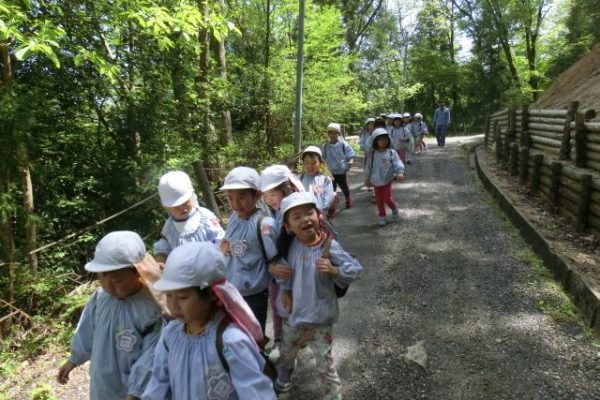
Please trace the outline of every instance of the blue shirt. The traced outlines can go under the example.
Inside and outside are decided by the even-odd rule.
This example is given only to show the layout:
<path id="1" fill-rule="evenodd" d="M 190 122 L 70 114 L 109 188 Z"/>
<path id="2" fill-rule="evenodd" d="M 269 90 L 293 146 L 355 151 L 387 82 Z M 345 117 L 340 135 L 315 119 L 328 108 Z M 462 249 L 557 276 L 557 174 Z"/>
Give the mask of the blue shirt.
<path id="1" fill-rule="evenodd" d="M 227 280 L 233 284 L 244 297 L 259 293 L 266 289 L 270 281 L 270 277 L 257 234 L 257 225 L 259 217 L 263 215 L 259 210 L 247 219 L 243 219 L 238 216 L 237 212 L 233 212 L 225 233 L 224 239 L 230 244 L 231 254 L 226 255 L 227 267 Z M 269 259 L 273 258 L 278 254 L 276 245 L 278 236 L 277 224 L 273 218 L 264 215 L 260 229 L 266 254 Z"/>
<path id="2" fill-rule="evenodd" d="M 293 302 L 293 308 L 288 320 L 290 326 L 295 327 L 303 325 L 315 326 L 322 325 L 330 325 L 337 321 L 339 311 L 334 283 L 341 287 L 346 287 L 360 276 L 363 268 L 357 260 L 346 252 L 337 241 L 333 240 L 330 250 L 330 259 L 332 264 L 338 268 L 339 274 L 335 278 L 318 272 L 316 266 L 317 261 L 321 256 L 323 242 L 314 246 L 306 246 L 294 238 L 286 258 L 293 269 L 292 283 L 291 283 Z"/>
<path id="3" fill-rule="evenodd" d="M 321 151 L 322 149 L 323 158 L 332 174 L 345 174 L 349 168 L 348 162 L 354 158 L 355 154 L 351 146 L 347 144 L 341 137 L 336 143 L 332 143 L 328 142 L 323 145 Z"/>
<path id="4" fill-rule="evenodd" d="M 428 132 L 428 128 L 425 122 L 421 121 L 419 122 L 411 122 L 412 126 L 413 136 L 416 138 L 422 136 Z"/>
<path id="5" fill-rule="evenodd" d="M 367 158 L 365 165 L 365 178 L 370 180 L 373 186 L 383 186 L 390 182 L 398 175 L 404 173 L 404 166 L 397 153 L 397 152 L 391 149 L 387 149 L 382 152 L 374 150 Z"/>
<path id="6" fill-rule="evenodd" d="M 223 332 L 223 355 L 229 367 L 229 374 L 223 366 L 216 349 L 216 334 L 222 313 L 205 327 L 207 328 L 199 335 L 187 335 L 184 330 L 184 324 L 180 321 L 172 321 L 164 328 L 155 352 L 154 367 L 151 381 L 142 397 L 143 400 L 255 400 L 259 399 L 272 400 L 277 399 L 270 379 L 261 372 L 265 362 L 251 338 L 236 325 L 231 322 Z"/>
<path id="7" fill-rule="evenodd" d="M 147 288 L 125 299 L 117 299 L 100 288 L 91 295 L 84 309 L 71 343 L 69 362 L 79 365 L 89 360 L 90 400 L 122 400 L 129 394 L 140 398 L 150 379 L 155 347 L 160 334 L 161 322 L 161 310 Z"/>
<path id="8" fill-rule="evenodd" d="M 439 108 L 435 110 L 434 116 L 432 121 L 433 125 L 449 125 L 450 123 L 450 112 L 449 108 L 445 107 L 439 107 Z"/>
<path id="9" fill-rule="evenodd" d="M 209 210 L 203 207 L 197 206 L 195 209 L 185 221 L 177 221 L 170 217 L 166 221 L 161 232 L 162 238 L 158 241 L 154 243 L 154 254 L 163 253 L 167 255 L 175 248 L 184 243 L 193 242 L 211 242 L 218 245 L 225 233 L 218 218 Z"/>

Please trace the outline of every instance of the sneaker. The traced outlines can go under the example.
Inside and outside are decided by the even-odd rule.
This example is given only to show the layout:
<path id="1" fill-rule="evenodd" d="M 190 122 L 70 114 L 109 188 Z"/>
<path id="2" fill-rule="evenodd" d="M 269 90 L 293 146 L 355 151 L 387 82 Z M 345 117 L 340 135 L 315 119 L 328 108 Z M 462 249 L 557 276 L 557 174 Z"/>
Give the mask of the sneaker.
<path id="1" fill-rule="evenodd" d="M 277 378 L 274 387 L 277 393 L 283 393 L 288 392 L 291 388 L 292 384 L 291 383 L 291 374 L 292 370 L 288 369 L 283 363 L 279 363 L 276 368 L 277 370 Z"/>
<path id="2" fill-rule="evenodd" d="M 385 226 L 387 223 L 385 216 L 383 217 L 379 217 L 378 221 L 378 225 L 381 226 Z"/>
<path id="3" fill-rule="evenodd" d="M 394 220 L 394 221 L 399 222 L 400 222 L 401 219 L 400 218 L 399 212 L 397 208 L 393 210 L 392 211 L 393 216 Z"/>
<path id="4" fill-rule="evenodd" d="M 352 202 L 350 198 L 347 198 L 345 204 L 346 208 L 348 209 L 352 207 Z"/>

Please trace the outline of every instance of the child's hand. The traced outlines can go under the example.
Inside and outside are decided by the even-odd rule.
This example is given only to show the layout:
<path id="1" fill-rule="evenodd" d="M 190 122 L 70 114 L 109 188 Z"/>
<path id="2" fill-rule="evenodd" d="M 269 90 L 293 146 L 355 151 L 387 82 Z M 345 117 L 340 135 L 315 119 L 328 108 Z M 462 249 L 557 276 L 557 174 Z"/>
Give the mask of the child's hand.
<path id="1" fill-rule="evenodd" d="M 338 276 L 339 272 L 338 268 L 337 268 L 331 264 L 331 261 L 327 258 L 322 258 L 322 257 L 317 260 L 317 268 L 318 272 L 327 275 L 334 277 Z"/>
<path id="2" fill-rule="evenodd" d="M 365 187 L 371 187 L 373 186 L 370 180 L 371 179 L 365 179 L 364 184 Z"/>
<path id="3" fill-rule="evenodd" d="M 293 299 L 291 290 L 283 290 L 282 293 L 282 302 L 284 307 L 288 313 L 292 312 L 293 303 Z"/>
<path id="4" fill-rule="evenodd" d="M 70 372 L 78 365 L 76 365 L 69 361 L 67 361 L 59 370 L 57 376 L 57 382 L 60 384 L 66 384 L 68 381 Z"/>
<path id="5" fill-rule="evenodd" d="M 269 265 L 269 273 L 276 278 L 283 279 L 289 279 L 292 277 L 293 269 L 288 266 L 281 264 L 274 263 Z"/>
<path id="6" fill-rule="evenodd" d="M 231 254 L 231 248 L 229 242 L 225 240 L 221 240 L 220 244 L 220 248 L 221 252 L 225 255 L 227 255 Z"/>
<path id="7" fill-rule="evenodd" d="M 400 175 L 397 175 L 395 179 L 397 180 L 395 181 L 403 181 L 404 179 L 404 175 L 402 174 L 398 174 Z"/>

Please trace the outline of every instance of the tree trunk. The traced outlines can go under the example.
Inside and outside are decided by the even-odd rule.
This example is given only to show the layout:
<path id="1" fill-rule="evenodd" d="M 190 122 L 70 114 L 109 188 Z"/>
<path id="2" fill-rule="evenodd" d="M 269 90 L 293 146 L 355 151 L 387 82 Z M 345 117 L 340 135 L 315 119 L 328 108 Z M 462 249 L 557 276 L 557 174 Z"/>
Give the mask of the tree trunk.
<path id="1" fill-rule="evenodd" d="M 198 9 L 204 20 L 204 26 L 198 31 L 198 42 L 200 50 L 198 58 L 198 73 L 196 77 L 197 105 L 197 114 L 200 119 L 198 137 L 199 142 L 201 145 L 202 149 L 208 149 L 209 145 L 209 134 L 211 130 L 210 117 L 210 111 L 208 91 L 208 81 L 210 69 L 210 46 L 208 29 L 206 28 L 208 19 L 207 10 L 207 0 L 198 0 Z"/>
<path id="2" fill-rule="evenodd" d="M 14 240 L 11 228 L 11 223 L 10 216 L 6 216 L 6 219 L 2 219 L 0 215 L 0 274 L 6 281 L 6 286 L 3 293 L 0 293 L 5 301 L 10 304 L 14 303 L 13 284 L 14 279 L 13 274 L 13 261 L 15 250 Z M 10 185 L 10 174 L 5 170 L 2 182 L 0 182 L 0 193 L 9 193 Z M 12 324 L 12 318 L 6 318 L 0 326 L 0 332 L 6 332 Z"/>
<path id="3" fill-rule="evenodd" d="M 220 142 L 222 145 L 226 145 L 232 142 L 232 126 L 231 113 L 228 104 L 228 93 L 224 93 L 224 103 L 227 104 L 227 108 L 223 109 L 221 117 L 222 126 L 221 127 Z M 219 73 L 221 78 L 224 82 L 228 82 L 226 57 L 225 44 L 225 39 L 217 42 L 216 51 L 217 49 L 217 54 L 216 54 L 219 66 Z M 223 0 L 218 0 L 222 12 L 225 13 L 225 4 Z"/>
<path id="4" fill-rule="evenodd" d="M 2 65 L 2 81 L 6 89 L 8 87 L 12 84 L 12 68 L 10 56 L 9 51 L 9 43 L 0 43 L 0 61 Z"/>
<path id="5" fill-rule="evenodd" d="M 17 161 L 19 170 L 21 177 L 23 196 L 23 207 L 26 219 L 26 246 L 28 254 L 28 262 L 33 269 L 37 269 L 38 265 L 38 259 L 36 254 L 32 254 L 28 253 L 36 248 L 37 236 L 37 226 L 34 214 L 34 200 L 30 169 L 29 168 L 28 153 L 27 149 L 23 143 L 19 143 L 17 150 Z"/>
<path id="6" fill-rule="evenodd" d="M 266 22 L 265 45 L 264 75 L 264 107 L 265 129 L 265 134 L 268 148 L 271 153 L 274 147 L 274 142 L 272 132 L 270 105 L 270 74 L 269 70 L 270 62 L 270 46 L 271 24 L 271 5 L 270 0 L 266 0 Z"/>

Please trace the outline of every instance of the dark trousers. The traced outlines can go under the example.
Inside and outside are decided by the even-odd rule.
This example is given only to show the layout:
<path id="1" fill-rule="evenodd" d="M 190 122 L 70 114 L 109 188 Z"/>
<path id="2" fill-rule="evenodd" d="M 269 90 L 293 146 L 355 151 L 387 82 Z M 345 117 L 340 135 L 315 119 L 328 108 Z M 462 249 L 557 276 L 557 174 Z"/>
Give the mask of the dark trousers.
<path id="1" fill-rule="evenodd" d="M 347 177 L 346 174 L 332 174 L 333 176 L 333 185 L 334 191 L 336 190 L 338 185 L 339 185 L 347 201 L 350 199 L 350 193 L 347 181 Z"/>
<path id="2" fill-rule="evenodd" d="M 268 304 L 268 289 L 265 290 L 256 294 L 248 296 L 242 296 L 254 314 L 261 326 L 264 335 L 266 333 L 265 329 L 266 325 Z"/>

